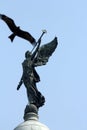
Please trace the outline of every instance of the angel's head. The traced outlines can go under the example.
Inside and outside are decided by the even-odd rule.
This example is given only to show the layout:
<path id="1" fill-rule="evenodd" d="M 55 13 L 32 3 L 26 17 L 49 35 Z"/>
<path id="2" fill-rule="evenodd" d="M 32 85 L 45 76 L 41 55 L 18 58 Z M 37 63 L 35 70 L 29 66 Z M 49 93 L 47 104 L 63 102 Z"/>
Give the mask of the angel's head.
<path id="1" fill-rule="evenodd" d="M 29 51 L 26 51 L 25 56 L 25 58 L 30 58 L 32 55 L 33 54 Z"/>

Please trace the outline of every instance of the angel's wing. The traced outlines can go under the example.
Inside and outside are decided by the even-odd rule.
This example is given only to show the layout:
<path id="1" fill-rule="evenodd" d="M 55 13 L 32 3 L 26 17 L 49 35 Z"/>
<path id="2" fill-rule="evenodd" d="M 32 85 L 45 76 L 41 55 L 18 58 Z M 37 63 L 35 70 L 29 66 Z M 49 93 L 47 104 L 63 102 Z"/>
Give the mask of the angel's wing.
<path id="1" fill-rule="evenodd" d="M 58 44 L 57 39 L 57 37 L 55 37 L 50 43 L 43 45 L 39 48 L 38 53 L 35 59 L 34 65 L 36 66 L 34 67 L 38 66 L 45 65 L 48 61 L 49 58 L 55 50 Z"/>

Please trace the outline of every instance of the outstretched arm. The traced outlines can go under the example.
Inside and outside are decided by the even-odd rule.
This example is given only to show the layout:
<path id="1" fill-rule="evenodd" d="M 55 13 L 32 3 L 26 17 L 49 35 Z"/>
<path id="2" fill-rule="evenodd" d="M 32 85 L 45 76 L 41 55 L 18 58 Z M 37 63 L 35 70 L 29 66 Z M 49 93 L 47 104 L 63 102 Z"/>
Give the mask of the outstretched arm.
<path id="1" fill-rule="evenodd" d="M 41 42 L 41 40 L 42 36 L 46 33 L 46 29 L 45 31 L 44 29 L 40 37 L 37 42 L 38 44 L 36 50 L 33 52 L 32 57 L 32 61 L 34 59 L 39 49 Z"/>

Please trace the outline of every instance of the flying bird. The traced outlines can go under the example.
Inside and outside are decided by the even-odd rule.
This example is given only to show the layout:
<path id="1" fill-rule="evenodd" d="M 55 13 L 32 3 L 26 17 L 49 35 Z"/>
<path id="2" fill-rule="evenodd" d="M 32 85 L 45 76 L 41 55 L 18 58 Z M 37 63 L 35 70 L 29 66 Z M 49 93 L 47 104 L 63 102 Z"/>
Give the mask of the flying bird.
<path id="1" fill-rule="evenodd" d="M 16 26 L 16 25 L 13 19 L 10 18 L 3 14 L 0 14 L 0 19 L 2 19 L 8 26 L 13 33 L 7 38 L 11 38 L 10 39 L 12 43 L 16 35 L 17 36 L 23 38 L 26 40 L 28 40 L 32 45 L 36 45 L 36 41 L 32 35 L 28 32 L 21 30 L 19 26 Z"/>

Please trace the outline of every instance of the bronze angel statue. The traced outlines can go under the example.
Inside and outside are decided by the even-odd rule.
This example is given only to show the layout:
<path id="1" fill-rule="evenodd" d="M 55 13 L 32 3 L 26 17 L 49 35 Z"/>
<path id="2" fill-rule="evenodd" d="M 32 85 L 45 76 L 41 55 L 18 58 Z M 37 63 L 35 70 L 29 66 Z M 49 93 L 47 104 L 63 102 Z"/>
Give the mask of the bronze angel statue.
<path id="1" fill-rule="evenodd" d="M 25 87 L 26 87 L 28 100 L 30 104 L 33 104 L 38 108 L 44 105 L 45 101 L 45 97 L 41 94 L 42 93 L 38 91 L 36 84 L 39 82 L 40 82 L 40 78 L 38 74 L 35 69 L 35 67 L 42 66 L 42 65 L 46 65 L 47 61 L 48 63 L 49 58 L 55 50 L 58 44 L 57 39 L 57 37 L 55 37 L 52 41 L 48 43 L 43 45 L 40 48 L 41 41 L 41 37 L 38 41 L 38 43 L 33 52 L 34 53 L 27 51 L 25 54 L 25 59 L 22 64 L 23 69 L 23 73 L 21 79 L 17 88 L 18 91 L 21 86 L 23 82 Z"/>

